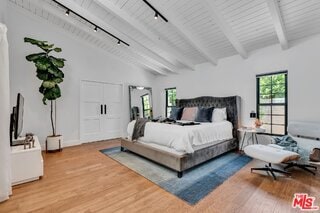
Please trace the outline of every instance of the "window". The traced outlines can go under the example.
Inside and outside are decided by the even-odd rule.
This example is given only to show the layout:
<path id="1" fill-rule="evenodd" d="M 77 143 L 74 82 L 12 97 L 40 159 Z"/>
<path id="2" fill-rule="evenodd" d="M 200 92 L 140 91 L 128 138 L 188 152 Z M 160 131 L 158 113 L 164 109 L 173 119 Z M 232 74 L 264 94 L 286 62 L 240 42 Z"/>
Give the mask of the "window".
<path id="1" fill-rule="evenodd" d="M 167 88 L 169 89 L 165 89 L 166 93 L 166 117 L 169 117 L 171 112 L 172 107 L 175 106 L 176 106 L 176 88 Z"/>
<path id="2" fill-rule="evenodd" d="M 149 94 L 144 94 L 146 95 L 141 96 L 142 101 L 143 115 L 144 118 L 151 118 L 151 111 L 150 98 Z"/>
<path id="3" fill-rule="evenodd" d="M 274 135 L 285 135 L 287 132 L 287 78 L 287 71 L 280 72 L 261 75 L 257 75 L 257 114 L 259 119 L 263 122 L 263 126 L 266 130 L 266 134 L 267 133 Z"/>

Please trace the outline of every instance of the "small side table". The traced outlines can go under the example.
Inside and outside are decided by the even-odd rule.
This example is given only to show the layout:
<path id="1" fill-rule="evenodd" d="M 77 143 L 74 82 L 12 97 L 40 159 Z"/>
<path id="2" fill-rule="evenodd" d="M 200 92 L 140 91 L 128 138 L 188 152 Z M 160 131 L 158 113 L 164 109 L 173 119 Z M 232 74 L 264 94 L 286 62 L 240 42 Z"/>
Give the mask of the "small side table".
<path id="1" fill-rule="evenodd" d="M 238 129 L 239 132 L 244 132 L 244 135 L 241 142 L 240 151 L 241 151 L 243 147 L 244 141 L 247 135 L 247 133 L 251 133 L 252 135 L 251 139 L 252 143 L 253 144 L 257 143 L 256 144 L 260 143 L 258 141 L 257 134 L 262 133 L 264 133 L 266 130 L 262 128 L 247 128 L 243 127 Z"/>

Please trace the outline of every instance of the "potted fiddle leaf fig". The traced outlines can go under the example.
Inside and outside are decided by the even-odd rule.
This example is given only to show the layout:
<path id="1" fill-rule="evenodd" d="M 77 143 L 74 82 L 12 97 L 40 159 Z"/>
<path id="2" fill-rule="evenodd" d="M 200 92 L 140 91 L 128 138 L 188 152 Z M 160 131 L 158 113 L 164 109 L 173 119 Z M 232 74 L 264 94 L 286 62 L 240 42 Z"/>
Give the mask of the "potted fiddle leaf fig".
<path id="1" fill-rule="evenodd" d="M 33 62 L 36 68 L 36 75 L 39 80 L 41 80 L 41 84 L 39 88 L 39 92 L 43 95 L 42 100 L 43 104 L 47 106 L 47 101 L 50 101 L 50 116 L 52 132 L 52 135 L 47 137 L 46 146 L 47 151 L 62 151 L 62 135 L 56 134 L 56 100 L 61 97 L 61 92 L 59 84 L 63 82 L 64 74 L 62 70 L 61 70 L 64 66 L 65 59 L 56 57 L 51 54 L 54 52 L 59 53 L 63 50 L 57 46 L 56 48 L 54 44 L 50 44 L 46 41 L 41 41 L 26 37 L 23 42 L 29 43 L 38 47 L 42 50 L 41 51 L 30 55 L 26 56 L 27 61 Z"/>

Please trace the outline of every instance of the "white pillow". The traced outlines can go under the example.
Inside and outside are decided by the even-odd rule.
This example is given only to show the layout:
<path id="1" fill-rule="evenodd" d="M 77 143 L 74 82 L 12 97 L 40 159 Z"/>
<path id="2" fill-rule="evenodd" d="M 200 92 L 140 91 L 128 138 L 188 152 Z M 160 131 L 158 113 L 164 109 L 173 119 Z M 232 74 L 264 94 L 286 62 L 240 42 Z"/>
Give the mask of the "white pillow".
<path id="1" fill-rule="evenodd" d="M 227 118 L 226 108 L 214 108 L 214 110 L 212 116 L 212 122 L 220 122 L 228 119 Z"/>

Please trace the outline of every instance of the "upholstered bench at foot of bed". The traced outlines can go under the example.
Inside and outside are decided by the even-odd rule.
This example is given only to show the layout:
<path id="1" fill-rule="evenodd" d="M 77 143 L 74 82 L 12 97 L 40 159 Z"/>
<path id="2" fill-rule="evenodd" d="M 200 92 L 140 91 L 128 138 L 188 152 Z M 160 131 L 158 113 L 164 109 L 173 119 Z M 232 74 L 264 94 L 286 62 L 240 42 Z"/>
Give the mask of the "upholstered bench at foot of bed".
<path id="1" fill-rule="evenodd" d="M 245 154 L 251 157 L 268 163 L 265 167 L 259 168 L 251 168 L 251 172 L 255 170 L 262 171 L 270 172 L 274 179 L 275 181 L 276 179 L 275 173 L 279 173 L 283 174 L 290 175 L 290 173 L 283 170 L 273 168 L 271 164 L 278 164 L 287 163 L 298 160 L 300 156 L 298 153 L 293 152 L 277 148 L 270 146 L 263 145 L 257 144 L 259 145 L 249 145 L 244 148 L 244 150 Z"/>

